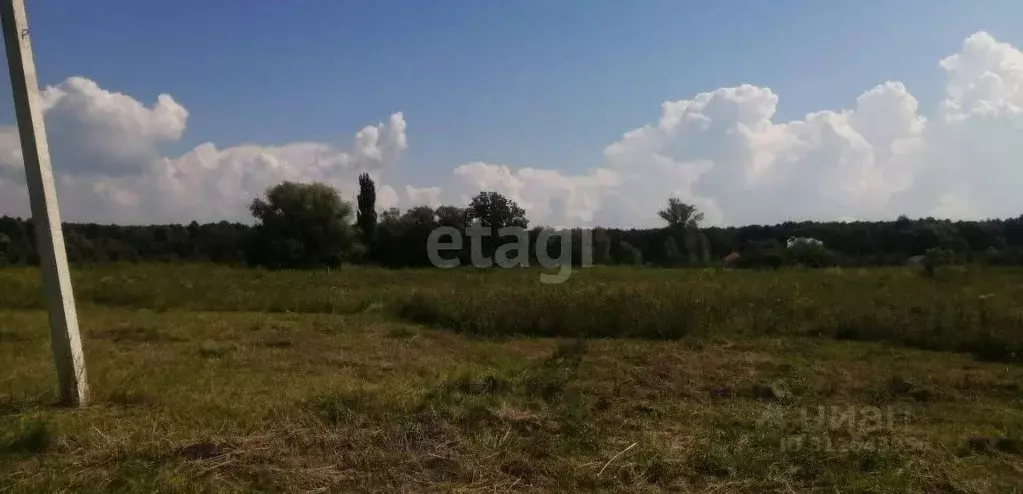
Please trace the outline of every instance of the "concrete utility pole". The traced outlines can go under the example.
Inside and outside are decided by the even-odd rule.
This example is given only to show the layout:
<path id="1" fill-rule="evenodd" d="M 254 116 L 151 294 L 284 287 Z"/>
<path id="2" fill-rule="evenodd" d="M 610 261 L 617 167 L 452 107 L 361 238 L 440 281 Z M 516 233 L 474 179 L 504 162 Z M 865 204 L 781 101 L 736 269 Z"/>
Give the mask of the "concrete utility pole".
<path id="1" fill-rule="evenodd" d="M 10 75 L 15 109 L 31 206 L 33 225 L 37 238 L 37 248 L 49 312 L 51 343 L 59 380 L 61 403 L 72 406 L 85 406 L 88 400 L 88 386 L 75 305 L 61 226 L 59 210 L 47 142 L 24 4 L 24 0 L 0 0 L 0 13 Z"/>

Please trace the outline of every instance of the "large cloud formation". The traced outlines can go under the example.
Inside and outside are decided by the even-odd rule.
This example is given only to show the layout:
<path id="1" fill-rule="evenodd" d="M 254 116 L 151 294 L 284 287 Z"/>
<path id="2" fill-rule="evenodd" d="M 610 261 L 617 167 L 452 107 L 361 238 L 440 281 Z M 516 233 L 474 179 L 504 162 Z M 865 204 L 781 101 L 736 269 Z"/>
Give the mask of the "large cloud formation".
<path id="1" fill-rule="evenodd" d="M 780 98 L 768 88 L 745 85 L 700 93 L 690 99 L 664 102 L 658 121 L 630 131 L 604 149 L 604 162 L 586 175 L 567 176 L 555 170 L 514 169 L 498 164 L 473 163 L 455 169 L 455 187 L 464 190 L 492 187 L 532 207 L 534 219 L 553 224 L 652 225 L 659 223 L 655 213 L 672 194 L 699 205 L 711 224 L 773 223 L 788 220 L 888 219 L 898 215 L 968 218 L 1016 216 L 1022 212 L 1017 197 L 1023 183 L 1023 168 L 1012 165 L 1023 150 L 1021 119 L 1023 108 L 1023 53 L 981 31 L 964 40 L 960 51 L 939 62 L 947 75 L 946 97 L 928 117 L 921 116 L 916 99 L 901 82 L 887 81 L 861 94 L 852 110 L 814 112 L 790 123 L 773 121 Z"/>
<path id="2" fill-rule="evenodd" d="M 916 99 L 901 82 L 887 81 L 861 94 L 852 109 L 819 111 L 790 122 L 774 122 L 779 96 L 770 89 L 748 85 L 712 90 L 687 99 L 663 102 L 657 121 L 627 132 L 605 148 L 603 161 L 587 172 L 572 176 L 555 169 L 517 168 L 497 163 L 472 162 L 456 166 L 445 183 L 430 187 L 378 185 L 379 207 L 464 203 L 479 190 L 496 190 L 519 202 L 535 223 L 554 225 L 650 226 L 657 223 L 656 210 L 673 194 L 698 205 L 712 224 L 771 223 L 788 220 L 880 219 L 899 215 L 968 218 L 1017 216 L 1021 212 L 1017 198 L 1023 187 L 1023 170 L 1016 163 L 1023 152 L 1023 52 L 981 31 L 965 39 L 959 51 L 939 62 L 947 77 L 944 100 L 924 116 Z M 408 145 L 404 116 L 397 112 L 384 123 L 364 127 L 344 152 L 328 144 L 305 142 L 273 147 L 252 144 L 221 149 L 207 142 L 178 157 L 161 156 L 160 145 L 181 139 L 189 112 L 164 93 L 149 108 L 127 95 L 106 91 L 88 79 L 75 77 L 44 91 L 44 106 L 64 216 L 70 220 L 133 222 L 247 220 L 247 202 L 280 180 L 321 180 L 337 186 L 348 197 L 355 195 L 357 174 L 366 171 L 378 179 L 398 162 Z M 26 214 L 27 208 L 16 129 L 0 127 L 0 213 Z"/>
<path id="3" fill-rule="evenodd" d="M 341 151 L 325 143 L 299 142 L 276 147 L 251 144 L 218 149 L 213 143 L 203 143 L 179 157 L 162 157 L 158 151 L 160 144 L 181 139 L 189 112 L 168 95 L 162 93 L 150 108 L 129 96 L 104 90 L 91 80 L 76 76 L 42 92 L 43 106 L 63 217 L 70 221 L 141 223 L 158 222 L 248 220 L 248 204 L 268 187 L 285 180 L 328 182 L 352 197 L 358 173 L 366 172 L 378 177 L 383 170 L 397 162 L 407 145 L 405 120 L 401 113 L 392 114 L 387 122 L 365 127 L 355 135 L 350 151 Z M 28 204 L 16 127 L 0 127 L 0 213 L 26 214 Z M 394 205 L 397 200 L 394 191 L 385 187 L 381 192 L 381 205 Z"/>

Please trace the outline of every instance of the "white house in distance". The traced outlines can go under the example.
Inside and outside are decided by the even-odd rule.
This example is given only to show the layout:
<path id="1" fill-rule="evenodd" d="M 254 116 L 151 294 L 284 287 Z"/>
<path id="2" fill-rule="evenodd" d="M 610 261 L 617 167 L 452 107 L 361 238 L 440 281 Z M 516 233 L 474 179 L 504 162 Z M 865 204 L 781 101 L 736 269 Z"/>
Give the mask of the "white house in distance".
<path id="1" fill-rule="evenodd" d="M 806 237 L 789 237 L 787 241 L 787 248 L 791 248 L 798 245 L 814 245 L 823 247 L 823 242 L 817 239 Z"/>

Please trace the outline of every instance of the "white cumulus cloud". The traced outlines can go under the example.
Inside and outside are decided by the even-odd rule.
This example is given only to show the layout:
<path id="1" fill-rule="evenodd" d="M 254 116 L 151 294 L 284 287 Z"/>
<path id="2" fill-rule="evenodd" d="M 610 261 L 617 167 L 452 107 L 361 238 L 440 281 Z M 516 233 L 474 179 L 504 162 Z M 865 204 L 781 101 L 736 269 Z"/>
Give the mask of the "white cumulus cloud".
<path id="1" fill-rule="evenodd" d="M 515 169 L 499 164 L 470 163 L 456 168 L 453 189 L 497 189 L 525 205 L 534 221 L 577 224 L 595 223 L 610 226 L 651 226 L 660 223 L 655 213 L 671 195 L 699 205 L 710 224 L 774 223 L 789 220 L 889 219 L 899 214 L 961 218 L 1005 217 L 1021 214 L 1017 192 L 1023 189 L 1023 169 L 1016 163 L 1023 152 L 1023 52 L 981 31 L 965 39 L 960 50 L 938 62 L 946 73 L 946 97 L 929 112 L 922 112 L 918 101 L 900 81 L 885 81 L 861 94 L 852 108 L 816 111 L 792 122 L 775 119 L 780 97 L 769 88 L 745 85 L 699 93 L 691 98 L 664 102 L 655 121 L 627 132 L 604 149 L 604 160 L 587 176 L 567 177 L 557 170 Z"/>
<path id="2" fill-rule="evenodd" d="M 457 164 L 443 182 L 424 187 L 379 182 L 394 167 L 408 147 L 406 123 L 402 112 L 359 131 L 343 149 L 327 143 L 299 142 L 275 147 L 256 144 L 223 147 L 207 142 L 179 156 L 165 156 L 160 146 L 181 139 L 190 113 L 169 95 L 161 94 L 148 106 L 127 95 L 109 91 L 79 76 L 43 90 L 44 109 L 64 216 L 70 220 L 137 222 L 247 220 L 247 204 L 268 187 L 283 180 L 320 180 L 336 186 L 351 200 L 357 191 L 356 175 L 365 171 L 378 180 L 378 207 L 452 204 L 463 205 L 480 190 L 495 190 L 520 203 L 535 224 L 555 225 L 653 226 L 659 223 L 656 212 L 672 195 L 697 204 L 712 224 L 773 223 L 788 220 L 868 220 L 906 215 L 975 218 L 1020 215 L 1019 192 L 1023 187 L 1023 52 L 983 31 L 967 37 L 958 50 L 937 62 L 945 74 L 943 99 L 925 109 L 901 81 L 882 81 L 862 93 L 851 108 L 819 110 L 789 122 L 777 119 L 777 108 L 785 100 L 769 88 L 747 85 L 715 89 L 664 103 L 648 124 L 622 133 L 621 138 L 605 146 L 602 160 L 581 173 L 491 162 Z M 14 127 L 0 127 L 0 213 L 27 214 L 18 137 Z"/>
<path id="3" fill-rule="evenodd" d="M 555 226 L 566 226 L 591 222 L 593 212 L 598 209 L 602 198 L 606 193 L 619 185 L 619 175 L 609 170 L 599 169 L 585 175 L 567 176 L 556 170 L 525 168 L 513 170 L 504 165 L 475 162 L 457 166 L 453 173 L 454 177 L 451 189 L 459 192 L 458 204 L 467 203 L 470 195 L 482 190 L 494 190 L 513 200 L 527 211 L 532 221 Z"/>
<path id="4" fill-rule="evenodd" d="M 428 187 L 418 188 L 406 184 L 405 189 L 408 205 L 413 206 L 424 205 L 436 208 L 442 204 L 441 196 L 442 190 L 438 187 Z"/>
<path id="5" fill-rule="evenodd" d="M 364 127 L 353 137 L 350 150 L 340 150 L 326 143 L 301 142 L 278 146 L 250 144 L 221 148 L 207 141 L 178 157 L 168 157 L 160 154 L 158 145 L 181 139 L 189 112 L 167 95 L 160 95 L 150 109 L 130 96 L 105 90 L 89 79 L 74 77 L 42 91 L 43 107 L 63 217 L 71 221 L 109 221 L 130 223 L 237 220 L 249 220 L 248 203 L 271 186 L 282 181 L 321 181 L 334 185 L 351 199 L 357 190 L 356 176 L 363 171 L 379 177 L 382 171 L 397 162 L 407 146 L 405 121 L 402 112 L 391 115 L 387 122 Z M 10 126 L 0 129 L 0 213 L 27 215 L 28 206 L 16 127 Z M 385 189 L 381 203 L 388 201 Z"/>

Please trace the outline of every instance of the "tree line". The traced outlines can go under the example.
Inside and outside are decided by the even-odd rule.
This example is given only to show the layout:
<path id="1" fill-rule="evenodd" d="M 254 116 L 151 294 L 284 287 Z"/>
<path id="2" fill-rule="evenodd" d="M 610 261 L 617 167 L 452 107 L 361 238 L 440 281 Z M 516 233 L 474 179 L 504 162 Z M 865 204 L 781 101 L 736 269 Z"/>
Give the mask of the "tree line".
<path id="1" fill-rule="evenodd" d="M 430 267 L 427 244 L 430 233 L 442 225 L 463 232 L 471 226 L 484 227 L 491 234 L 483 238 L 482 250 L 487 256 L 514 239 L 498 234 L 503 227 L 527 228 L 531 247 L 548 227 L 530 226 L 524 210 L 512 200 L 494 191 L 482 191 L 466 205 L 377 210 L 375 184 L 365 173 L 359 177 L 360 190 L 354 203 L 343 200 L 337 190 L 323 183 L 284 182 L 271 188 L 249 205 L 256 224 L 222 222 L 135 226 L 66 223 L 63 228 L 69 262 L 76 265 L 106 262 L 209 262 L 287 270 L 362 263 L 390 267 Z M 1023 217 L 977 221 L 954 221 L 931 218 L 912 219 L 902 216 L 890 221 L 826 222 L 788 222 L 772 225 L 751 225 L 736 227 L 702 227 L 703 215 L 694 206 L 670 197 L 664 209 L 655 213 L 666 223 L 662 228 L 632 229 L 601 228 L 554 231 L 554 238 L 571 235 L 569 244 L 549 240 L 543 247 L 552 258 L 559 258 L 562 245 L 572 245 L 571 260 L 580 263 L 582 241 L 590 241 L 593 263 L 671 267 L 720 265 L 725 258 L 738 268 L 778 267 L 783 265 L 826 266 L 866 266 L 899 265 L 918 255 L 946 263 L 980 262 L 1005 265 L 1023 265 Z M 4 216 L 0 218 L 0 266 L 37 264 L 32 220 Z M 793 237 L 812 237 L 823 242 L 787 246 L 786 240 Z M 452 254 L 468 265 L 470 245 Z"/>

